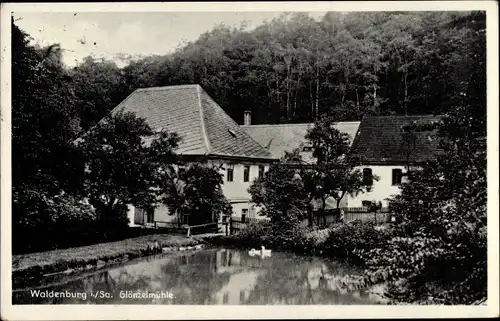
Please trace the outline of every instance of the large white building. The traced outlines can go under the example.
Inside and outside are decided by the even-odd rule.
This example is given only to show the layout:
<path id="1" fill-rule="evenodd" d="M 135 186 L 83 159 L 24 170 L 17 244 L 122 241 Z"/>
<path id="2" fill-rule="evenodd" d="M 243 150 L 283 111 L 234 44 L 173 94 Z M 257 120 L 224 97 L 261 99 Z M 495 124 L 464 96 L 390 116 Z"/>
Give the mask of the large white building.
<path id="1" fill-rule="evenodd" d="M 231 118 L 222 109 L 199 85 L 182 85 L 174 86 L 137 89 L 113 110 L 112 113 L 121 110 L 125 112 L 134 112 L 139 117 L 144 118 L 154 131 L 163 130 L 177 133 L 182 139 L 176 152 L 189 162 L 204 162 L 215 165 L 222 165 L 220 170 L 224 177 L 223 192 L 232 205 L 234 213 L 250 217 L 254 215 L 247 190 L 253 180 L 266 171 L 271 163 L 276 161 L 275 157 L 266 149 L 254 140 Z M 148 213 L 142 210 L 129 206 L 129 218 L 132 224 L 140 225 L 156 221 L 165 222 L 174 222 L 178 218 L 174 215 L 170 215 L 166 206 L 160 206 L 153 211 Z"/>

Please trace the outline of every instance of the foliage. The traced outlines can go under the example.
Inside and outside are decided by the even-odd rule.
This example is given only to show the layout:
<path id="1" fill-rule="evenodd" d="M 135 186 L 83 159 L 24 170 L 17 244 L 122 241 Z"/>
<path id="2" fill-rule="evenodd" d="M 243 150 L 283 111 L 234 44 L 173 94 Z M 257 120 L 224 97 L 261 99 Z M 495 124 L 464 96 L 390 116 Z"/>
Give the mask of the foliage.
<path id="1" fill-rule="evenodd" d="M 308 172 L 309 190 L 316 197 L 321 198 L 324 210 L 326 203 L 326 198 L 332 196 L 337 202 L 337 208 L 342 199 L 346 194 L 354 196 L 362 192 L 371 190 L 373 181 L 380 179 L 374 175 L 370 182 L 364 182 L 362 172 L 356 168 L 356 159 L 349 152 L 350 145 L 348 135 L 339 131 L 335 127 L 334 116 L 329 117 L 325 117 L 315 123 L 315 126 L 308 130 L 306 137 L 312 144 L 313 150 L 313 156 L 317 159 L 311 171 Z"/>
<path id="2" fill-rule="evenodd" d="M 385 247 L 377 247 L 366 253 L 369 265 L 368 274 L 371 278 L 390 281 L 391 286 L 389 295 L 395 302 L 410 302 L 460 304 L 470 304 L 486 297 L 487 238 L 486 209 L 486 150 L 483 142 L 485 117 L 477 112 L 477 103 L 469 104 L 475 99 L 465 95 L 453 111 L 448 113 L 439 127 L 443 155 L 436 161 L 427 163 L 422 169 L 411 172 L 408 184 L 403 184 L 401 195 L 394 198 L 390 206 L 398 216 L 399 226 L 395 229 L 393 238 Z M 480 79 L 476 79 L 471 85 L 476 86 Z"/>
<path id="3" fill-rule="evenodd" d="M 157 194 L 157 184 L 159 176 L 163 169 L 174 161 L 175 157 L 174 150 L 177 146 L 179 139 L 176 134 L 163 132 L 155 134 L 144 119 L 138 118 L 132 113 L 117 112 L 109 115 L 76 143 L 86 161 L 86 166 L 83 187 L 92 205 L 96 207 L 101 225 L 105 229 L 118 228 L 127 226 L 126 213 L 127 203 L 142 208 L 151 208 L 155 206 Z"/>
<path id="4" fill-rule="evenodd" d="M 263 206 L 262 215 L 269 217 L 273 223 L 280 224 L 296 224 L 298 220 L 302 218 L 302 214 L 305 210 L 307 206 L 307 196 L 302 179 L 295 169 L 289 165 L 289 157 L 293 157 L 293 155 L 286 155 L 280 163 L 272 164 L 264 177 L 256 179 L 252 184 L 248 190 L 251 196 L 251 201 L 259 206 Z"/>
<path id="5" fill-rule="evenodd" d="M 49 197 L 40 193 L 33 189 L 27 189 L 17 195 L 13 195 L 13 213 L 20 213 L 22 210 L 22 215 L 18 215 L 13 222 L 12 230 L 13 232 L 13 253 L 31 251 L 37 251 L 50 249 L 81 242 L 93 233 L 96 214 L 92 207 L 67 194 L 63 194 Z M 14 193 L 18 193 L 17 189 Z"/>
<path id="6" fill-rule="evenodd" d="M 389 230 L 380 229 L 376 229 L 374 222 L 368 222 L 354 221 L 347 224 L 339 224 L 333 228 L 324 244 L 324 248 L 326 252 L 337 257 L 347 258 L 355 261 L 360 264 L 364 264 L 364 258 L 360 254 L 377 246 L 382 247 L 384 246 L 391 234 Z"/>
<path id="7" fill-rule="evenodd" d="M 217 222 L 220 214 L 227 215 L 231 215 L 232 211 L 231 205 L 225 197 L 222 191 L 222 176 L 216 168 L 197 163 L 193 163 L 183 170 L 172 170 L 168 171 L 162 176 L 160 188 L 162 195 L 161 201 L 168 206 L 171 214 L 176 213 L 180 219 L 184 214 L 189 217 L 189 224 L 193 225 Z"/>
<path id="8" fill-rule="evenodd" d="M 184 44 L 171 54 L 150 56 L 131 61 L 121 70 L 108 60 L 100 62 L 89 58 L 73 70 L 75 92 L 78 96 L 82 127 L 86 129 L 95 123 L 136 88 L 194 83 L 200 84 L 224 109 L 234 119 L 242 123 L 244 110 L 252 110 L 252 118 L 255 123 L 313 122 L 330 111 L 339 111 L 339 120 L 359 120 L 365 114 L 431 114 L 444 112 L 453 106 L 452 100 L 471 74 L 483 69 L 481 56 L 486 52 L 484 32 L 485 14 L 480 12 L 355 12 L 342 14 L 330 11 L 317 21 L 305 13 L 289 13 L 266 22 L 252 30 L 219 26 L 203 34 L 196 40 Z"/>

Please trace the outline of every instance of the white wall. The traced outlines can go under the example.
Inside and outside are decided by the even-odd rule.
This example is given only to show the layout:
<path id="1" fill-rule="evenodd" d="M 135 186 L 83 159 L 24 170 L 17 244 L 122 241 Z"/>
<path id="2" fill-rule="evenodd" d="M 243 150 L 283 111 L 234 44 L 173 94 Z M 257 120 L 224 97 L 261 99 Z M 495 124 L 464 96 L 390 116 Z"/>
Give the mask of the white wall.
<path id="1" fill-rule="evenodd" d="M 222 187 L 224 195 L 230 200 L 250 200 L 250 194 L 248 193 L 248 189 L 251 185 L 254 180 L 258 177 L 259 169 L 259 164 L 250 164 L 252 163 L 238 164 L 234 163 L 233 176 L 233 181 L 231 182 L 227 181 L 227 170 L 221 170 L 220 173 L 223 174 L 223 180 L 224 182 Z M 249 164 L 250 168 L 249 182 L 244 182 L 244 166 Z M 270 165 L 260 164 L 265 167 L 264 171 L 266 172 Z M 224 168 L 229 165 L 228 163 L 223 163 Z"/>
<path id="2" fill-rule="evenodd" d="M 248 162 L 244 163 L 230 163 L 234 166 L 233 173 L 233 182 L 227 182 L 227 172 L 226 168 L 229 163 L 221 160 L 215 160 L 210 162 L 213 165 L 223 165 L 224 169 L 221 169 L 220 172 L 223 176 L 223 182 L 222 189 L 224 194 L 231 204 L 233 208 L 233 215 L 237 216 L 241 216 L 243 209 L 248 209 L 249 213 L 247 217 L 257 217 L 250 201 L 250 194 L 248 193 L 248 189 L 254 180 L 258 177 L 259 171 L 259 165 L 264 167 L 265 173 L 268 169 L 270 164 L 260 163 L 252 163 Z M 176 222 L 176 215 L 168 215 L 168 207 L 161 205 L 155 209 L 154 220 L 168 222 Z M 130 222 L 130 226 L 137 226 L 134 222 L 134 216 L 135 210 L 133 206 L 129 205 L 128 215 Z M 244 183 L 244 166 L 249 164 L 250 170 L 249 181 Z"/>
<path id="3" fill-rule="evenodd" d="M 352 196 L 348 196 L 347 207 L 362 207 L 362 201 L 381 201 L 384 207 L 388 206 L 388 202 L 386 199 L 396 194 L 400 194 L 400 186 L 392 186 L 392 169 L 401 169 L 405 173 L 406 171 L 404 166 L 397 166 L 399 165 L 390 166 L 386 165 L 382 166 L 374 166 L 369 165 L 357 167 L 362 171 L 364 167 L 365 168 L 372 168 L 372 174 L 379 177 L 379 181 L 375 181 L 371 192 L 362 193 L 354 197 Z"/>

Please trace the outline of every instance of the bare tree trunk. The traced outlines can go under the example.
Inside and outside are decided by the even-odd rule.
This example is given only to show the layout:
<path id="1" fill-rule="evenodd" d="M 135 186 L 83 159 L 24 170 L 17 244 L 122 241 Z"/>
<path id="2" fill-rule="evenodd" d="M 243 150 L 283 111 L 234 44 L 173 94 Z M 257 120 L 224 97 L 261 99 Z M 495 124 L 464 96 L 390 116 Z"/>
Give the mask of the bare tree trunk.
<path id="1" fill-rule="evenodd" d="M 295 118 L 297 108 L 297 104 L 298 96 L 300 85 L 301 75 L 299 70 L 299 72 L 297 82 L 294 105 L 293 115 Z"/>
<path id="2" fill-rule="evenodd" d="M 310 94 L 311 110 L 311 119 L 313 120 L 315 119 L 314 110 L 314 101 L 312 89 L 312 82 L 309 82 Z"/>
<path id="3" fill-rule="evenodd" d="M 409 114 L 408 113 L 407 106 L 407 90 L 408 92 L 407 83 L 407 77 L 408 73 L 409 72 L 405 71 L 404 76 L 404 105 L 405 115 Z"/>
<path id="4" fill-rule="evenodd" d="M 319 111 L 319 101 L 320 93 L 319 74 L 319 63 L 317 64 L 316 75 L 316 95 L 315 110 L 316 108 L 315 117 L 315 121 L 318 117 Z"/>
<path id="5" fill-rule="evenodd" d="M 287 64 L 287 72 L 286 91 L 287 96 L 286 101 L 286 118 L 289 119 L 290 111 L 290 97 L 291 79 L 291 63 Z"/>

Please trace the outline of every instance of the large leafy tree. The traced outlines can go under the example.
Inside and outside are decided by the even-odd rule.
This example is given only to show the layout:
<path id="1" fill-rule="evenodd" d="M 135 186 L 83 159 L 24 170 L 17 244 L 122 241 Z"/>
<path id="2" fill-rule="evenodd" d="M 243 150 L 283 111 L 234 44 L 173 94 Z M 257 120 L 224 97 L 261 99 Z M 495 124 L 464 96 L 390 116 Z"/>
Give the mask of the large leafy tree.
<path id="1" fill-rule="evenodd" d="M 30 45 L 30 37 L 19 29 L 12 21 L 12 186 L 12 216 L 13 252 L 40 250 L 46 249 L 57 245 L 56 237 L 64 237 L 66 231 L 74 231 L 79 225 L 84 226 L 83 221 L 91 221 L 93 216 L 92 209 L 78 202 L 77 195 L 81 192 L 80 179 L 83 174 L 82 160 L 72 142 L 79 134 L 79 121 L 74 112 L 76 98 L 72 86 L 67 85 L 71 79 L 62 62 L 61 48 L 56 44 L 44 48 Z M 62 221 L 67 223 L 65 229 L 59 229 Z M 30 242 L 31 237 L 41 240 L 39 242 Z M 57 213 L 53 209 L 60 209 Z"/>
<path id="2" fill-rule="evenodd" d="M 173 167 L 163 173 L 160 184 L 161 202 L 167 205 L 170 211 L 171 215 L 177 215 L 179 224 L 187 216 L 186 223 L 190 225 L 196 225 L 217 222 L 220 215 L 230 215 L 232 211 L 231 205 L 225 197 L 222 191 L 223 180 L 221 175 L 216 167 L 210 166 L 205 164 L 191 163 L 176 170 Z"/>
<path id="3" fill-rule="evenodd" d="M 335 121 L 336 116 L 327 116 L 316 122 L 314 127 L 309 130 L 305 137 L 312 143 L 313 149 L 313 155 L 317 161 L 309 172 L 311 176 L 309 179 L 317 186 L 311 186 L 313 195 L 321 199 L 324 210 L 326 203 L 326 198 L 331 197 L 335 199 L 338 208 L 342 199 L 347 195 L 355 195 L 370 190 L 374 181 L 378 180 L 378 177 L 374 175 L 371 180 L 364 180 L 363 176 L 360 170 L 356 167 L 357 161 L 354 155 L 350 155 L 349 135 L 341 132 L 335 128 Z"/>
<path id="4" fill-rule="evenodd" d="M 271 222 L 277 226 L 284 226 L 297 223 L 302 217 L 307 207 L 307 196 L 304 184 L 298 169 L 294 168 L 296 155 L 292 153 L 284 156 L 279 163 L 271 165 L 264 177 L 258 178 L 253 182 L 249 189 L 251 196 L 252 202 L 259 206 L 263 206 L 262 215 L 271 218 Z"/>
<path id="5" fill-rule="evenodd" d="M 118 111 L 112 115 L 108 115 L 84 136 L 75 142 L 86 160 L 84 182 L 84 189 L 89 198 L 90 203 L 97 209 L 103 228 L 110 228 L 124 226 L 128 221 L 124 214 L 127 203 L 142 208 L 151 208 L 155 206 L 157 200 L 159 175 L 176 160 L 174 151 L 178 144 L 179 138 L 175 133 L 159 132 L 154 132 L 142 118 L 137 118 L 135 114 Z"/>

